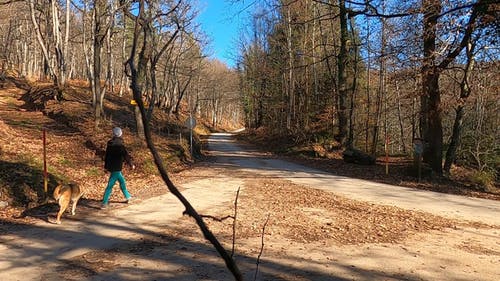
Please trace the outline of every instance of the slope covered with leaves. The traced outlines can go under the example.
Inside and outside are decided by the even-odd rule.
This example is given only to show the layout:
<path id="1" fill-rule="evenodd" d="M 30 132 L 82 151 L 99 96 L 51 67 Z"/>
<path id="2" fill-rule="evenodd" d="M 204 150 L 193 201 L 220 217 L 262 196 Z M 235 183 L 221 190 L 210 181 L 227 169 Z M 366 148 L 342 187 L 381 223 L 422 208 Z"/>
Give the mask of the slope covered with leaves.
<path id="1" fill-rule="evenodd" d="M 50 85 L 30 83 L 10 77 L 3 81 L 0 88 L 0 216 L 7 218 L 36 211 L 43 206 L 46 198 L 44 183 L 43 130 L 46 130 L 46 161 L 48 169 L 48 191 L 49 197 L 57 183 L 77 182 L 86 192 L 85 200 L 98 206 L 107 180 L 107 175 L 103 168 L 103 157 L 107 140 L 111 137 L 111 129 L 115 126 L 123 127 L 125 143 L 138 169 L 132 171 L 126 167 L 124 171 L 131 194 L 146 194 L 150 196 L 167 191 L 162 185 L 152 158 L 145 144 L 135 133 L 134 115 L 129 96 L 108 95 L 104 103 L 105 119 L 96 127 L 90 104 L 91 96 L 83 83 L 73 82 L 64 91 L 62 100 L 58 101 L 50 97 Z M 183 117 L 170 117 L 158 112 L 152 121 L 155 141 L 169 172 L 174 172 L 183 169 L 192 161 L 186 139 L 188 135 L 182 127 Z M 123 200 L 121 192 L 114 192 L 111 200 Z"/>

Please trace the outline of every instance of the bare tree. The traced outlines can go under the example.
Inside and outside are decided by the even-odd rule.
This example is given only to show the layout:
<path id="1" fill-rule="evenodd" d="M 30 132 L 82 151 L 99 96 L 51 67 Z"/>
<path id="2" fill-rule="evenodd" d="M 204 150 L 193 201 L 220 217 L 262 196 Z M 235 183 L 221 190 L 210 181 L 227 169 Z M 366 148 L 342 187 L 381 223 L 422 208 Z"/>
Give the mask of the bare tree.
<path id="1" fill-rule="evenodd" d="M 471 12 L 463 32 L 461 40 L 447 53 L 439 60 L 437 46 L 438 22 L 439 18 L 447 14 L 442 12 L 442 5 L 441 0 L 424 0 L 422 8 L 424 12 L 423 32 L 424 56 L 422 70 L 422 79 L 423 91 L 421 101 L 422 114 L 421 123 L 422 134 L 426 143 L 423 156 L 425 161 L 429 163 L 435 173 L 441 176 L 443 169 L 442 165 L 443 143 L 443 136 L 441 98 L 439 83 L 439 79 L 442 72 L 462 51 L 466 47 L 470 40 L 475 28 L 477 19 L 486 11 L 489 5 L 493 5 L 493 1 L 485 0 L 480 0 L 471 8 Z"/>
<path id="2" fill-rule="evenodd" d="M 131 83 L 131 87 L 134 98 L 137 102 L 144 127 L 145 138 L 161 176 L 170 191 L 175 196 L 182 202 L 186 209 L 184 213 L 194 218 L 204 235 L 206 239 L 210 241 L 224 260 L 228 268 L 232 273 L 236 280 L 242 280 L 242 276 L 235 262 L 208 228 L 202 218 L 172 182 L 169 177 L 164 167 L 162 159 L 157 151 L 152 139 L 149 123 L 146 117 L 146 110 L 143 102 L 144 86 L 146 79 L 147 66 L 152 57 L 152 47 L 150 43 L 153 31 L 152 27 L 154 18 L 150 8 L 154 6 L 154 2 L 148 2 L 145 0 L 138 0 L 138 11 L 136 15 L 129 12 L 126 5 L 123 9 L 127 14 L 135 23 L 130 56 L 127 62 L 130 73 Z M 161 15 L 169 15 L 175 13 L 182 3 L 182 0 L 176 3 L 170 3 L 162 7 L 169 9 Z"/>

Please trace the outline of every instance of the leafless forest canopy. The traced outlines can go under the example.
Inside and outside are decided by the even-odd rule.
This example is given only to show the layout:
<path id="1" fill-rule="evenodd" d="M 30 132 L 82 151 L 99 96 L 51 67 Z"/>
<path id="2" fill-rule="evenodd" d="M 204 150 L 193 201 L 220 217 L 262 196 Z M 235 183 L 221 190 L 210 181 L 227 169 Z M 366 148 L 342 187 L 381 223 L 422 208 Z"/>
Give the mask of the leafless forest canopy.
<path id="1" fill-rule="evenodd" d="M 266 128 L 267 132 L 279 138 L 287 138 L 297 143 L 318 143 L 329 149 L 355 148 L 372 155 L 383 153 L 386 147 L 392 155 L 409 155 L 413 154 L 415 139 L 423 142 L 423 159 L 436 174 L 449 173 L 453 163 L 474 168 L 488 176 L 497 177 L 500 165 L 498 99 L 500 76 L 499 53 L 500 4 L 491 0 L 411 0 L 407 1 L 379 0 L 354 1 L 346 0 L 279 0 L 256 1 L 249 9 L 242 12 L 248 15 L 234 49 L 237 66 L 233 69 L 206 55 L 207 38 L 196 21 L 200 2 L 186 0 L 86 1 L 0 0 L 0 70 L 4 76 L 9 73 L 34 80 L 51 81 L 61 91 L 72 81 L 84 81 L 88 87 L 89 98 L 97 121 L 102 116 L 107 94 L 130 95 L 131 89 L 140 92 L 148 108 L 148 115 L 157 109 L 174 115 L 183 110 L 210 121 L 214 127 L 244 125 L 250 129 Z"/>

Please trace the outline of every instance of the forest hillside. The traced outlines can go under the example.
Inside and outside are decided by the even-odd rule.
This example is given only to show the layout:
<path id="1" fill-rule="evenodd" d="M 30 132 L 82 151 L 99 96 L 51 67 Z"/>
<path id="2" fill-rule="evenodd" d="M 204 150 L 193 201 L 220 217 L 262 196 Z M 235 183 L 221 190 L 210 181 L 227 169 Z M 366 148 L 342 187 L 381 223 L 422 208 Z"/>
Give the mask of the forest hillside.
<path id="1" fill-rule="evenodd" d="M 100 202 L 107 179 L 103 166 L 103 159 L 106 143 L 112 135 L 112 128 L 118 126 L 122 128 L 125 143 L 137 167 L 133 172 L 127 166 L 124 171 L 130 192 L 144 194 L 151 196 L 166 192 L 145 142 L 138 137 L 136 132 L 133 107 L 130 103 L 131 96 L 108 95 L 104 107 L 104 118 L 97 128 L 92 114 L 88 90 L 82 82 L 72 81 L 64 90 L 60 100 L 53 100 L 51 84 L 36 83 L 8 76 L 0 82 L 0 213 L 5 218 L 20 215 L 23 211 L 35 210 L 45 202 L 46 196 L 44 189 L 44 160 L 43 129 L 46 137 L 46 160 L 49 197 L 57 184 L 61 183 L 76 182 L 87 192 L 85 198 L 92 201 Z M 184 113 L 170 117 L 157 111 L 151 123 L 154 134 L 154 140 L 166 166 L 170 173 L 175 173 L 190 166 L 194 161 L 189 148 L 189 132 L 184 125 L 186 117 Z M 195 131 L 193 145 L 193 154 L 197 157 L 201 157 L 198 135 Z M 197 130 L 203 130 L 203 123 L 198 121 Z M 115 192 L 114 196 L 121 196 L 120 192 Z"/>

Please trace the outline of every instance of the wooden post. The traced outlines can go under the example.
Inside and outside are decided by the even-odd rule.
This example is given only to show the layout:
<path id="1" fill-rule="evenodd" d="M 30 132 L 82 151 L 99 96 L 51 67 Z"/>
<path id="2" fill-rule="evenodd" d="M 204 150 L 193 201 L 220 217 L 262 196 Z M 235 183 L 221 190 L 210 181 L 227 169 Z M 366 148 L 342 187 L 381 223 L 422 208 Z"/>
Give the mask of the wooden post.
<path id="1" fill-rule="evenodd" d="M 388 149 L 389 141 L 389 137 L 386 137 L 385 144 L 385 150 L 386 158 L 385 156 L 386 168 L 386 175 L 390 174 L 389 173 L 389 162 Z"/>

